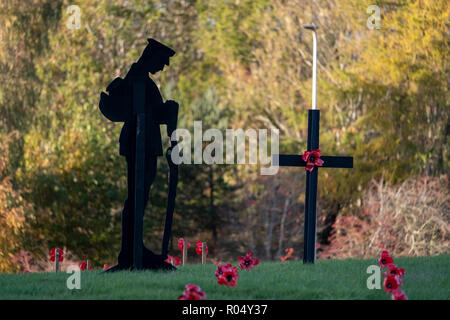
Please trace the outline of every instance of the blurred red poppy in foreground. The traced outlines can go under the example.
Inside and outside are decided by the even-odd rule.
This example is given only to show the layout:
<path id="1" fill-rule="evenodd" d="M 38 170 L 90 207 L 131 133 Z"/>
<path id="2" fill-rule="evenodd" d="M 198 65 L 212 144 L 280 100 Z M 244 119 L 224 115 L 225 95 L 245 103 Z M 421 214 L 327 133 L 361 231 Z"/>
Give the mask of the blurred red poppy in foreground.
<path id="1" fill-rule="evenodd" d="M 379 262 L 380 268 L 384 268 L 388 266 L 388 265 L 393 263 L 394 261 L 392 257 L 390 257 L 388 251 L 382 251 L 381 258 L 380 256 Z"/>
<path id="2" fill-rule="evenodd" d="M 58 250 L 59 256 L 58 260 L 61 262 L 63 261 L 63 257 L 64 253 L 62 249 L 58 248 L 52 248 L 50 252 L 50 261 L 54 262 L 55 260 L 56 250 Z"/>
<path id="3" fill-rule="evenodd" d="M 178 247 L 181 252 L 183 251 L 184 244 L 184 240 L 183 238 L 179 238 L 178 241 Z M 190 244 L 188 241 L 187 243 L 187 248 L 191 247 L 190 246 Z"/>
<path id="4" fill-rule="evenodd" d="M 255 266 L 259 264 L 259 259 L 253 258 L 253 256 L 251 252 L 249 251 L 246 256 L 242 257 L 243 256 L 239 256 L 239 267 L 242 269 L 250 270 L 251 269 Z"/>
<path id="5" fill-rule="evenodd" d="M 177 266 L 181 264 L 181 260 L 177 257 L 174 257 L 170 255 L 168 255 L 168 257 L 165 261 L 166 263 L 173 264 L 171 265 Z"/>
<path id="6" fill-rule="evenodd" d="M 177 299 L 180 300 L 202 300 L 206 298 L 206 296 L 205 292 L 202 292 L 200 287 L 196 285 L 192 284 L 188 284 L 184 287 L 186 288 L 182 295 Z"/>
<path id="7" fill-rule="evenodd" d="M 396 275 L 390 275 L 384 279 L 383 285 L 385 289 L 386 292 L 393 292 L 393 290 L 396 290 L 402 283 L 400 278 Z"/>
<path id="8" fill-rule="evenodd" d="M 404 292 L 400 289 L 394 289 L 396 290 L 392 290 L 392 300 L 408 300 L 408 299 Z"/>
<path id="9" fill-rule="evenodd" d="M 392 264 L 388 264 L 387 266 L 388 270 L 383 273 L 383 276 L 387 277 L 390 275 L 396 275 L 400 277 L 398 278 L 403 278 L 405 272 L 404 268 L 398 268 L 396 265 Z"/>
<path id="10" fill-rule="evenodd" d="M 305 170 L 310 171 L 310 172 L 313 170 L 314 166 L 322 166 L 324 162 L 321 158 L 320 160 L 321 153 L 321 149 L 315 149 L 311 151 L 305 151 L 302 157 L 303 161 L 307 162 L 306 163 Z"/>
<path id="11" fill-rule="evenodd" d="M 388 251 L 384 250 L 381 254 L 379 261 L 380 268 L 387 268 L 387 270 L 383 273 L 384 279 L 383 285 L 386 292 L 390 292 L 392 295 L 392 300 L 408 300 L 408 299 L 404 292 L 398 288 L 402 285 L 402 278 L 404 277 L 405 271 L 403 268 L 399 268 L 393 263 L 394 261 L 392 257 L 390 256 Z"/>
<path id="12" fill-rule="evenodd" d="M 237 281 L 239 277 L 237 267 L 232 267 L 232 265 L 230 264 L 224 264 L 218 266 L 216 271 L 215 274 L 217 278 L 217 283 L 222 285 L 226 285 L 231 287 L 235 287 L 237 285 Z"/>
<path id="13" fill-rule="evenodd" d="M 201 255 L 202 253 L 202 243 L 199 239 L 196 244 L 197 247 L 196 250 L 197 255 Z M 208 247 L 206 247 L 206 255 L 208 255 Z"/>
<path id="14" fill-rule="evenodd" d="M 88 270 L 92 270 L 92 267 L 89 265 L 88 264 L 86 261 L 83 261 L 80 265 L 80 269 L 84 271 L 90 269 Z"/>

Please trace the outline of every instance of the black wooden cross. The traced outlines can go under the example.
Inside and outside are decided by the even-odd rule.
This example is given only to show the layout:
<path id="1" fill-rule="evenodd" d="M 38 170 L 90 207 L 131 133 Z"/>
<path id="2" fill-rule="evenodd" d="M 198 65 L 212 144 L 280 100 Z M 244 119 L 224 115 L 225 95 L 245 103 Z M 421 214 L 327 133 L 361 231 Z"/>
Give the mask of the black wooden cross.
<path id="1" fill-rule="evenodd" d="M 304 248 L 303 263 L 314 263 L 316 255 L 316 222 L 317 218 L 316 213 L 317 186 L 318 174 L 317 166 L 315 166 L 311 172 L 307 170 L 306 175 L 305 208 L 304 237 Z M 308 128 L 307 151 L 311 151 L 315 149 L 319 149 L 319 130 L 320 110 L 308 110 Z M 319 157 L 324 161 L 322 167 L 337 168 L 353 168 L 353 157 L 324 156 Z M 302 159 L 302 155 L 273 155 L 279 159 L 279 166 L 287 166 L 306 167 L 306 162 Z"/>

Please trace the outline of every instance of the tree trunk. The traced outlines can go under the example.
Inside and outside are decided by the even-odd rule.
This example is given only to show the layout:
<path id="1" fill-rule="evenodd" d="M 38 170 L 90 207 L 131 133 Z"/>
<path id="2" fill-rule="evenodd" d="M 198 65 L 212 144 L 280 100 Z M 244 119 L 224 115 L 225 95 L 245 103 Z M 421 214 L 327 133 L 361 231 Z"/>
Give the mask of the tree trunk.
<path id="1" fill-rule="evenodd" d="M 284 233 L 284 229 L 285 221 L 287 216 L 288 208 L 290 201 L 291 196 L 287 196 L 285 200 L 280 225 L 280 232 L 278 244 L 278 249 L 277 256 L 276 254 L 277 259 L 281 258 L 282 254 L 283 244 Z"/>

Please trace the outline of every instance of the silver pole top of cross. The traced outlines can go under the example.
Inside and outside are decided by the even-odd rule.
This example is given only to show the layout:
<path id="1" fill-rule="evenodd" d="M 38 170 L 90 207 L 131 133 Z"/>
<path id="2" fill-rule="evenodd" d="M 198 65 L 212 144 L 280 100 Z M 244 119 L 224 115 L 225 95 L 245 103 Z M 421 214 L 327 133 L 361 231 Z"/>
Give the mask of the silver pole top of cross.
<path id="1" fill-rule="evenodd" d="M 305 24 L 302 26 L 306 29 L 314 31 L 313 32 L 313 73 L 312 77 L 313 77 L 312 98 L 312 109 L 315 110 L 316 108 L 316 97 L 317 77 L 317 46 L 316 31 L 319 27 L 314 24 Z"/>

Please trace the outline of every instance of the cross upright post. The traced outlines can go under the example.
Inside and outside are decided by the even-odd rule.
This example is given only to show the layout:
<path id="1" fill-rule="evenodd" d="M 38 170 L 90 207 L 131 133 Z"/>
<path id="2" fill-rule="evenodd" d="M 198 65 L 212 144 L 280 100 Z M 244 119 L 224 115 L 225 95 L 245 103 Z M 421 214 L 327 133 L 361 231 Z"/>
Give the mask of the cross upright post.
<path id="1" fill-rule="evenodd" d="M 56 248 L 55 251 L 55 272 L 58 272 L 59 270 L 59 263 L 60 255 L 59 248 Z"/>
<path id="2" fill-rule="evenodd" d="M 183 267 L 186 263 L 187 265 L 187 241 L 184 241 L 183 244 L 182 259 L 183 259 L 182 262 Z"/>
<path id="3" fill-rule="evenodd" d="M 143 249 L 143 244 L 142 240 L 143 236 L 143 220 L 145 205 L 144 183 L 145 167 L 145 130 L 145 114 L 144 110 L 145 102 L 145 85 L 143 81 L 133 81 L 133 110 L 136 117 L 136 130 L 135 169 L 135 188 L 134 211 L 134 224 L 133 247 L 133 268 L 137 270 L 142 269 L 143 263 L 143 259 L 142 255 Z"/>
<path id="4" fill-rule="evenodd" d="M 305 211 L 304 245 L 304 257 L 303 259 L 305 263 L 313 263 L 315 260 L 316 250 L 316 229 L 317 219 L 316 212 L 317 192 L 318 170 L 306 171 Z M 308 110 L 308 130 L 307 151 L 311 151 L 315 149 L 319 149 L 319 130 L 320 110 Z"/>
<path id="5" fill-rule="evenodd" d="M 205 264 L 206 262 L 206 242 L 202 242 L 202 264 Z"/>

